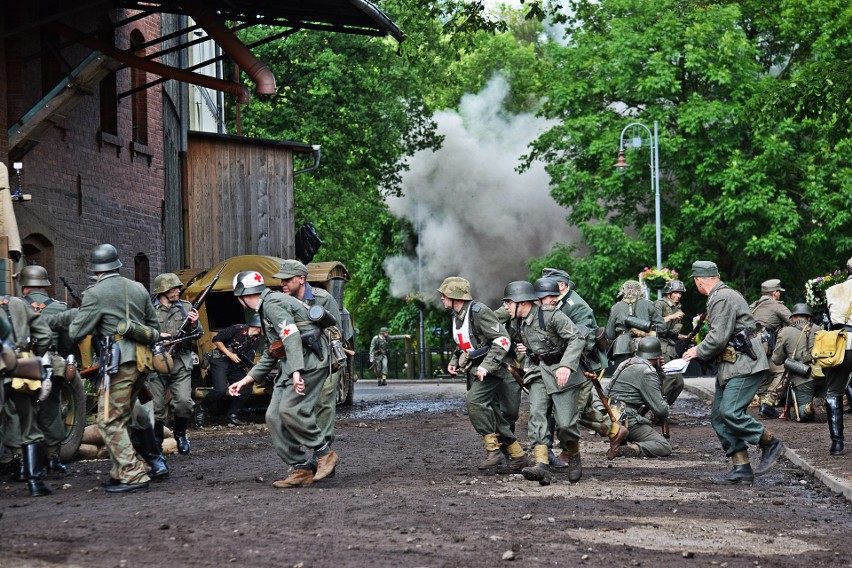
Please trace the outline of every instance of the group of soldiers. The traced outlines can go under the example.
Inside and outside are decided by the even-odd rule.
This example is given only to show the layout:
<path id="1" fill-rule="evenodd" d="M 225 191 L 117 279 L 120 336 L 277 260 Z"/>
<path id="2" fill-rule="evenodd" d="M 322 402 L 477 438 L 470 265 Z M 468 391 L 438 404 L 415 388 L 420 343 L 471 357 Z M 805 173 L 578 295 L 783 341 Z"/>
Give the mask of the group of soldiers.
<path id="1" fill-rule="evenodd" d="M 79 348 L 91 339 L 98 392 L 97 425 L 112 463 L 105 492 L 124 493 L 147 488 L 151 479 L 165 479 L 170 475 L 162 450 L 166 419 L 170 412 L 178 453 L 185 455 L 191 452 L 186 430 L 192 418 L 203 427 L 211 406 L 228 394 L 232 397 L 227 416 L 231 424 L 243 424 L 238 414 L 255 381 L 264 385 L 267 375 L 276 368 L 278 372 L 266 418 L 277 453 L 289 467 L 286 477 L 272 484 L 277 487 L 303 487 L 332 474 L 340 457 L 332 449 L 339 363 L 345 358 L 338 326 L 341 313 L 332 295 L 307 283 L 307 266 L 296 260 L 285 260 L 274 277 L 280 279 L 281 293 L 267 288 L 260 272 L 242 271 L 234 278 L 234 294 L 245 309 L 254 312 L 247 325 L 238 324 L 221 331 L 213 338 L 214 350 L 209 356 L 213 388 L 196 410 L 192 398 L 191 377 L 193 365 L 190 342 L 203 334 L 198 313 L 191 303 L 180 299 L 182 283 L 173 272 L 156 276 L 152 295 L 142 284 L 120 276 L 121 261 L 116 247 L 104 243 L 91 250 L 90 267 L 95 280 L 84 292 L 80 306 L 74 309 L 46 294 L 50 283 L 46 269 L 30 264 L 18 274 L 22 297 L 5 296 L 0 301 L 6 316 L 0 325 L 3 416 L 0 422 L 0 447 L 4 447 L 12 479 L 27 482 L 31 497 L 51 494 L 43 479 L 47 473 L 64 474 L 68 471 L 58 456 L 66 432 L 59 408 L 58 389 L 50 389 L 51 380 L 78 379 Z M 270 346 L 254 364 L 261 332 Z M 35 372 L 23 363 L 36 361 Z"/>
<path id="2" fill-rule="evenodd" d="M 444 308 L 452 312 L 452 335 L 457 348 L 447 370 L 467 377 L 466 403 L 471 424 L 484 441 L 486 456 L 477 467 L 504 473 L 521 473 L 527 479 L 550 485 L 554 472 L 565 468 L 570 483 L 581 480 L 580 426 L 610 438 L 606 457 L 666 457 L 673 451 L 666 432 L 669 409 L 685 387 L 682 372 L 663 373 L 662 366 L 673 359 L 698 360 L 716 368 L 717 380 L 710 421 L 733 468 L 725 474 L 710 480 L 717 484 L 750 484 L 773 467 L 783 449 L 783 442 L 746 410 L 760 392 L 762 398 L 779 392 L 771 371 L 789 361 L 800 363 L 799 376 L 786 365 L 791 392 L 797 401 L 796 412 L 802 421 L 828 415 L 832 456 L 843 453 L 842 396 L 852 370 L 852 339 L 847 345 L 847 355 L 840 366 L 825 370 L 824 395 L 811 376 L 814 326 L 807 305 L 796 305 L 790 313 L 780 301 L 780 281 L 763 282 L 761 299 L 752 304 L 722 281 L 715 262 L 695 261 L 690 275 L 698 292 L 707 297 L 707 309 L 690 334 L 682 333 L 684 315 L 680 301 L 687 287 L 680 279 L 667 282 L 658 301 L 647 300 L 640 281 L 625 281 L 605 327 L 599 329 L 591 307 L 580 296 L 565 271 L 546 267 L 536 282 L 514 281 L 505 287 L 502 305 L 494 310 L 472 298 L 470 282 L 460 277 L 447 277 L 438 290 Z M 846 282 L 829 289 L 827 295 L 831 325 L 852 331 L 848 312 L 852 310 L 852 259 L 848 261 Z M 527 429 L 532 455 L 527 454 L 514 434 L 522 389 L 528 392 L 530 411 Z M 760 446 L 760 463 L 753 470 L 748 458 L 747 445 Z M 611 363 L 616 368 L 605 392 L 600 387 L 600 378 Z M 709 331 L 698 344 L 693 340 L 705 320 Z M 762 399 L 761 414 L 769 418 L 774 405 Z M 553 453 L 554 438 L 559 440 L 560 455 Z M 790 324 L 779 330 L 776 321 Z"/>

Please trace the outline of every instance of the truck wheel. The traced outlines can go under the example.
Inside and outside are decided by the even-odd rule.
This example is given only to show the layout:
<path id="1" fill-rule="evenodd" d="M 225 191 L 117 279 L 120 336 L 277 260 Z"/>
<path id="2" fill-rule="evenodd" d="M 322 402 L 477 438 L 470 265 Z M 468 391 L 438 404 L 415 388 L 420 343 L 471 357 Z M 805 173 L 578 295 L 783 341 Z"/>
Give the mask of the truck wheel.
<path id="1" fill-rule="evenodd" d="M 341 367 L 339 377 L 337 397 L 337 404 L 343 406 L 350 406 L 353 404 L 354 388 L 354 383 L 352 379 L 352 368 L 351 359 L 347 358 L 347 364 Z"/>
<path id="2" fill-rule="evenodd" d="M 86 424 L 86 397 L 83 382 L 79 375 L 76 375 L 73 381 L 59 379 L 54 381 L 54 388 L 60 388 L 60 410 L 62 419 L 65 425 L 65 436 L 60 446 L 59 456 L 62 462 L 67 463 L 75 459 L 81 442 Z"/>

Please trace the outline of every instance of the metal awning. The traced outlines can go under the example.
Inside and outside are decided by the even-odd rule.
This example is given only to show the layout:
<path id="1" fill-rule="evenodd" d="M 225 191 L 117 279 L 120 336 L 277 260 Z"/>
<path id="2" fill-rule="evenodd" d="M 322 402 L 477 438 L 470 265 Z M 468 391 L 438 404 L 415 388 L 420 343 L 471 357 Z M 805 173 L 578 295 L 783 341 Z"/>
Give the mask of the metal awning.
<path id="1" fill-rule="evenodd" d="M 389 35 L 400 42 L 405 39 L 405 35 L 379 8 L 367 0 L 205 0 L 204 5 L 206 9 L 218 12 L 226 20 L 234 22 L 256 22 L 260 17 L 265 25 L 327 30 L 340 33 L 352 33 L 378 36 Z M 148 13 L 162 12 L 183 15 L 190 15 L 183 9 L 181 0 L 117 0 L 115 5 Z"/>

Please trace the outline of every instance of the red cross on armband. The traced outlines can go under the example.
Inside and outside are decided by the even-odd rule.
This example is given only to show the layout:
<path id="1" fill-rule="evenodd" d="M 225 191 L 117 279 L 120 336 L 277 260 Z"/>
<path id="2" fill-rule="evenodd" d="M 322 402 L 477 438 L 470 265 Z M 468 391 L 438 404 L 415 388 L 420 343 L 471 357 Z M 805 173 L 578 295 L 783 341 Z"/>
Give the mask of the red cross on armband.
<path id="1" fill-rule="evenodd" d="M 508 352 L 511 342 L 507 337 L 503 336 L 495 339 L 492 343 L 495 343 L 504 350 Z"/>

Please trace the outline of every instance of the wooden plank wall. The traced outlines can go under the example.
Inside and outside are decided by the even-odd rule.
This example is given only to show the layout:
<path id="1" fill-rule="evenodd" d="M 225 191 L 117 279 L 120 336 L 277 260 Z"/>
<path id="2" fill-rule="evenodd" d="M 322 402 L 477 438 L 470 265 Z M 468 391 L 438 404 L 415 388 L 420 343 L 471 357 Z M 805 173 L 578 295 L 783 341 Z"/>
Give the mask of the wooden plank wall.
<path id="1" fill-rule="evenodd" d="M 209 267 L 232 256 L 247 254 L 270 255 L 291 259 L 294 255 L 293 155 L 289 148 L 260 141 L 227 137 L 194 136 L 190 134 L 188 146 L 188 192 L 189 222 L 186 232 L 188 256 L 187 265 L 194 268 Z"/>

